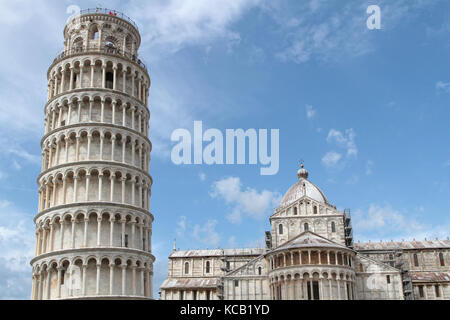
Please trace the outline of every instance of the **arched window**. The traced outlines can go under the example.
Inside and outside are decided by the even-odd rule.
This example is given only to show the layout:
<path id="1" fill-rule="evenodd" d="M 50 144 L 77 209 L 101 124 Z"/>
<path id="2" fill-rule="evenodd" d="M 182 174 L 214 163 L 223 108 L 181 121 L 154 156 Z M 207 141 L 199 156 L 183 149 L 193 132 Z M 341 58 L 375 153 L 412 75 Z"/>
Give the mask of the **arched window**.
<path id="1" fill-rule="evenodd" d="M 363 265 L 360 263 L 359 268 L 361 273 L 362 271 L 363 273 Z"/>
<path id="2" fill-rule="evenodd" d="M 445 266 L 445 263 L 443 253 L 439 253 L 440 266 Z"/>
<path id="3" fill-rule="evenodd" d="M 414 262 L 414 266 L 418 267 L 419 265 L 418 257 L 417 254 L 414 254 L 413 256 Z"/>
<path id="4" fill-rule="evenodd" d="M 208 260 L 206 263 L 206 273 L 210 273 L 210 263 Z"/>
<path id="5" fill-rule="evenodd" d="M 313 213 L 316 214 L 317 214 L 318 210 L 317 211 L 317 206 L 314 206 L 313 209 Z"/>
<path id="6" fill-rule="evenodd" d="M 184 272 L 185 274 L 189 274 L 189 264 L 187 261 L 184 266 Z"/>
<path id="7" fill-rule="evenodd" d="M 308 231 L 309 229 L 309 225 L 310 224 L 306 223 L 304 225 L 304 231 Z"/>
<path id="8" fill-rule="evenodd" d="M 294 215 L 297 215 L 298 214 L 297 207 L 294 207 Z"/>
<path id="9" fill-rule="evenodd" d="M 130 35 L 127 35 L 125 39 L 125 46 L 128 51 L 131 51 L 132 49 L 132 39 Z"/>
<path id="10" fill-rule="evenodd" d="M 283 226 L 281 223 L 279 226 L 279 233 L 280 235 L 283 234 Z"/>
<path id="11" fill-rule="evenodd" d="M 331 230 L 333 233 L 336 232 L 336 226 L 334 220 L 331 224 Z"/>
<path id="12" fill-rule="evenodd" d="M 91 26 L 89 33 L 89 39 L 92 40 L 98 40 L 99 36 L 99 32 L 98 27 L 97 25 L 92 25 L 94 26 Z"/>
<path id="13" fill-rule="evenodd" d="M 440 297 L 440 294 L 439 285 L 435 285 L 435 293 L 436 297 Z"/>
<path id="14" fill-rule="evenodd" d="M 112 72 L 107 72 L 105 78 L 106 76 L 105 82 L 106 80 L 105 86 L 106 84 L 106 88 L 111 89 L 113 89 L 113 86 L 114 76 Z"/>
<path id="15" fill-rule="evenodd" d="M 258 274 L 261 275 L 262 273 L 262 268 L 260 267 L 258 267 Z"/>
<path id="16" fill-rule="evenodd" d="M 83 39 L 80 37 L 78 37 L 78 38 L 74 40 L 72 47 L 75 52 L 79 52 L 82 51 L 83 47 Z"/>

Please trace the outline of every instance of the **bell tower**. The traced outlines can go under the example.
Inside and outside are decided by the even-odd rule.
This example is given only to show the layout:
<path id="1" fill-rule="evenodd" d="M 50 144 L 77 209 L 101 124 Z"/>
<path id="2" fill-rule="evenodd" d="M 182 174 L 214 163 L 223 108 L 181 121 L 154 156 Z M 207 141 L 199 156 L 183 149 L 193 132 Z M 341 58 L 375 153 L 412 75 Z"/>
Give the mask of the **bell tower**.
<path id="1" fill-rule="evenodd" d="M 42 173 L 38 176 L 39 198 L 38 212 L 34 219 L 36 227 L 36 251 L 31 263 L 33 272 L 32 299 L 38 300 L 61 299 L 152 299 L 152 282 L 154 257 L 151 248 L 152 223 L 154 219 L 150 209 L 150 197 L 153 180 L 149 172 L 151 143 L 148 137 L 150 116 L 148 97 L 151 82 L 146 65 L 139 59 L 138 52 L 141 40 L 137 25 L 124 14 L 108 9 L 87 9 L 68 22 L 64 29 L 64 51 L 57 55 L 48 70 L 48 100 L 45 106 L 45 132 L 41 142 L 42 152 Z"/>

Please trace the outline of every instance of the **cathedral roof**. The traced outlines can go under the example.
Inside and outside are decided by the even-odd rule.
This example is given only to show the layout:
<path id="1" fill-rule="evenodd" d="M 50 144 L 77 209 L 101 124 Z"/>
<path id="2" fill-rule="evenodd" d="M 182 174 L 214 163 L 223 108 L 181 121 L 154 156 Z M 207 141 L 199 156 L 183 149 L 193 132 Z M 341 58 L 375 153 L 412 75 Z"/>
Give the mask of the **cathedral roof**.
<path id="1" fill-rule="evenodd" d="M 329 204 L 328 200 L 322 191 L 318 187 L 308 180 L 309 172 L 303 167 L 303 163 L 300 169 L 297 174 L 299 180 L 287 191 L 283 198 L 281 202 L 280 207 L 286 206 L 298 200 L 304 196 L 306 196 L 321 203 Z"/>
<path id="2" fill-rule="evenodd" d="M 450 272 L 410 272 L 411 280 L 414 282 L 431 282 L 435 283 L 438 282 L 450 282 Z"/>
<path id="3" fill-rule="evenodd" d="M 398 241 L 376 242 L 354 243 L 354 249 L 358 251 L 377 250 L 388 250 L 411 249 L 424 249 L 431 248 L 429 249 L 438 248 L 450 248 L 450 240 L 435 240 L 431 240 L 417 241 L 416 240 L 410 241 Z"/>
<path id="4" fill-rule="evenodd" d="M 174 251 L 170 254 L 170 258 L 194 257 L 202 257 L 225 256 L 257 256 L 263 254 L 266 250 L 262 248 L 245 248 L 243 249 L 223 249 L 189 250 L 180 250 Z"/>
<path id="5" fill-rule="evenodd" d="M 180 279 L 174 278 L 169 278 L 164 281 L 160 288 L 164 289 L 187 288 L 216 288 L 220 282 L 220 278 L 178 278 Z"/>
<path id="6" fill-rule="evenodd" d="M 296 237 L 286 242 L 272 251 L 273 252 L 284 250 L 300 248 L 307 248 L 316 247 L 323 248 L 321 247 L 330 248 L 335 248 L 351 250 L 351 249 L 347 247 L 332 241 L 317 234 L 310 231 L 305 231 Z"/>

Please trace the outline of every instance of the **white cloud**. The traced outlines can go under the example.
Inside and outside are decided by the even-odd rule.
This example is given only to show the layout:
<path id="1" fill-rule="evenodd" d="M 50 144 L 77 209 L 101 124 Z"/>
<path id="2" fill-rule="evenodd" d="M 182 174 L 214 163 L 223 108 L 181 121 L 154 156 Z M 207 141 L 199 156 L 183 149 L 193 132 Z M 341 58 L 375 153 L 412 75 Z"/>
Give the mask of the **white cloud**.
<path id="1" fill-rule="evenodd" d="M 450 83 L 447 83 L 442 81 L 438 81 L 436 84 L 436 88 L 438 91 L 449 92 L 450 92 Z"/>
<path id="2" fill-rule="evenodd" d="M 244 215 L 259 220 L 265 218 L 267 213 L 274 207 L 280 203 L 281 199 L 281 193 L 264 190 L 260 192 L 256 190 L 248 187 L 244 189 L 239 177 L 230 177 L 214 182 L 212 186 L 211 197 L 222 199 L 231 207 L 231 212 L 227 217 L 231 223 L 240 223 Z"/>
<path id="3" fill-rule="evenodd" d="M 206 179 L 206 174 L 202 172 L 200 173 L 199 174 L 199 178 L 201 181 L 205 181 Z"/>
<path id="4" fill-rule="evenodd" d="M 31 290 L 31 268 L 29 262 L 33 258 L 35 241 L 34 229 L 32 221 L 32 215 L 22 212 L 10 202 L 5 200 L 0 200 L 0 209 L 2 213 L 0 216 L 0 299 L 26 299 L 30 296 Z"/>
<path id="5" fill-rule="evenodd" d="M 186 229 L 187 218 L 185 216 L 181 216 L 177 222 L 177 227 L 176 231 L 178 236 L 183 237 L 185 233 Z"/>
<path id="6" fill-rule="evenodd" d="M 202 242 L 202 243 L 211 247 L 215 247 L 219 244 L 220 240 L 220 237 L 218 233 L 215 229 L 216 225 L 218 224 L 218 220 L 208 220 L 207 222 L 202 225 L 196 224 L 193 228 L 193 235 L 196 240 Z"/>
<path id="7" fill-rule="evenodd" d="M 372 160 L 368 160 L 366 164 L 366 175 L 371 175 L 373 173 L 373 169 L 374 163 Z"/>
<path id="8" fill-rule="evenodd" d="M 421 222 L 416 214 L 410 213 L 405 213 L 399 210 L 394 209 L 391 205 L 387 204 L 383 205 L 371 204 L 367 210 L 357 210 L 352 216 L 352 223 L 360 238 L 380 237 L 378 239 L 410 239 L 414 238 L 418 239 L 422 239 L 426 237 L 433 238 L 437 237 L 442 239 L 448 236 L 448 232 L 450 225 L 450 221 L 442 221 L 442 223 L 436 226 Z M 419 207 L 418 213 L 423 214 Z"/>
<path id="9" fill-rule="evenodd" d="M 231 248 L 237 248 L 236 238 L 235 236 L 231 236 L 228 241 L 230 249 Z"/>
<path id="10" fill-rule="evenodd" d="M 322 164 L 329 168 L 334 167 L 336 167 L 339 161 L 341 160 L 342 156 L 341 154 L 333 151 L 329 151 L 322 159 Z"/>
<path id="11" fill-rule="evenodd" d="M 334 143 L 338 146 L 346 149 L 347 151 L 347 157 L 356 156 L 358 152 L 358 150 L 355 143 L 355 138 L 356 134 L 352 128 L 345 130 L 345 134 L 337 130 L 333 129 L 330 130 L 328 135 L 327 138 L 327 142 L 330 143 Z"/>
<path id="12" fill-rule="evenodd" d="M 218 245 L 220 241 L 220 235 L 215 229 L 218 222 L 217 220 L 211 219 L 202 224 L 194 224 L 188 220 L 186 216 L 180 216 L 176 223 L 176 233 L 178 238 L 185 239 L 192 236 L 195 240 L 200 242 L 211 247 L 214 247 Z"/>
<path id="13" fill-rule="evenodd" d="M 308 119 L 311 119 L 315 117 L 317 112 L 316 111 L 313 107 L 312 105 L 306 105 L 306 115 Z"/>
<path id="14" fill-rule="evenodd" d="M 275 55 L 282 61 L 287 61 L 297 63 L 304 63 L 312 60 L 338 62 L 343 60 L 360 56 L 376 51 L 376 37 L 377 33 L 373 32 L 366 27 L 366 20 L 368 16 L 366 12 L 367 5 L 372 4 L 368 1 L 352 0 L 338 2 L 328 1 L 311 0 L 311 1 L 298 1 L 296 6 L 277 1 L 267 1 L 263 3 L 262 7 L 279 25 L 285 36 L 283 48 Z M 418 0 L 399 0 L 395 1 L 385 0 L 379 0 L 377 4 L 382 8 L 382 30 L 390 30 L 394 28 L 400 23 L 404 24 L 410 19 L 414 19 L 419 14 L 421 8 L 435 4 L 437 2 Z"/>
<path id="15" fill-rule="evenodd" d="M 207 45 L 214 41 L 221 39 L 225 41 L 229 44 L 229 48 L 241 40 L 239 33 L 231 29 L 232 24 L 237 21 L 249 10 L 257 5 L 261 1 L 257 0 L 218 1 L 213 4 L 207 0 L 161 0 L 157 1 L 145 2 L 144 6 L 141 2 L 131 1 L 129 8 L 129 15 L 135 18 L 143 26 L 142 30 L 144 46 L 151 48 L 152 54 L 155 57 L 163 52 L 168 53 L 173 53 L 178 51 L 187 46 L 194 45 Z"/>

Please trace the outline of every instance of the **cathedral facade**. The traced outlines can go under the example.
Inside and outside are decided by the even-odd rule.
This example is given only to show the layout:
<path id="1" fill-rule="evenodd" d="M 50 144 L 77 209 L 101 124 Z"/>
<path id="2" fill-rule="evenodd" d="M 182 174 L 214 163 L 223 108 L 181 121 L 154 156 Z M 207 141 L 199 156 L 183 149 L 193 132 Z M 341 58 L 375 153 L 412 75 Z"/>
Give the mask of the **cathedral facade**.
<path id="1" fill-rule="evenodd" d="M 164 300 L 381 300 L 399 300 L 450 299 L 450 240 L 432 240 L 418 241 L 354 243 L 349 209 L 339 212 L 328 200 L 322 191 L 308 179 L 308 171 L 302 166 L 297 174 L 298 180 L 287 192 L 270 218 L 271 230 L 266 232 L 266 248 L 244 249 L 188 250 L 187 251 L 173 250 L 169 257 L 168 277 L 160 287 L 160 298 Z"/>

